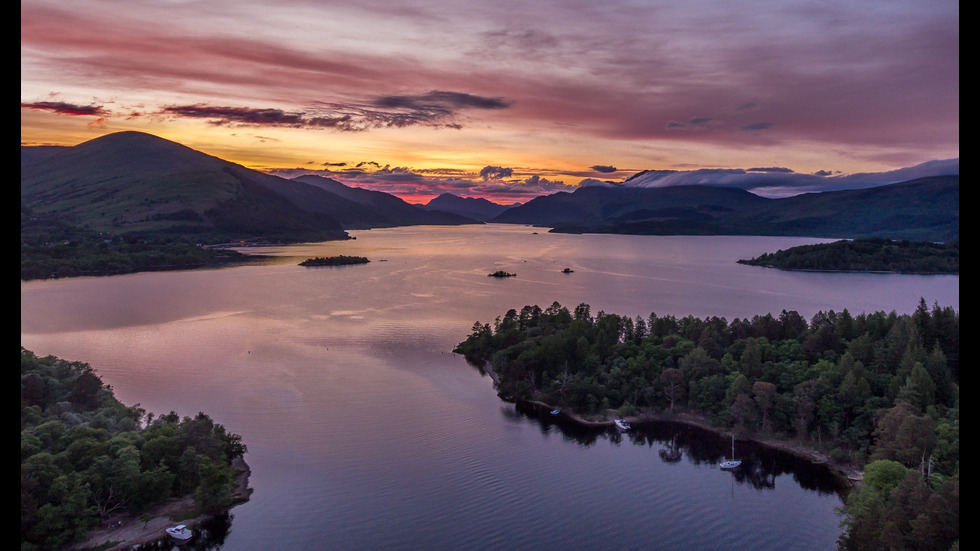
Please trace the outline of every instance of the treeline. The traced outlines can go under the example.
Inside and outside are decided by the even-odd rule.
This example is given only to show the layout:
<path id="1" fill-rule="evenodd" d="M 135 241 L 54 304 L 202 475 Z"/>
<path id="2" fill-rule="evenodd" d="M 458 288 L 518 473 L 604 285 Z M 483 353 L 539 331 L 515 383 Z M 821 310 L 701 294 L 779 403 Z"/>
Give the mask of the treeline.
<path id="1" fill-rule="evenodd" d="M 864 272 L 868 271 L 929 274 L 959 274 L 959 239 L 945 243 L 871 238 L 869 239 L 845 240 L 822 244 L 804 245 L 765 254 L 755 258 L 738 260 L 742 264 L 771 267 L 787 270 L 850 271 Z"/>
<path id="2" fill-rule="evenodd" d="M 97 275 L 114 275 L 146 271 L 200 268 L 250 260 L 248 255 L 225 249 L 212 249 L 199 246 L 194 236 L 163 232 L 156 234 L 130 234 L 115 235 L 78 228 L 52 215 L 37 216 L 25 207 L 21 209 L 21 279 L 26 280 Z M 220 239 L 220 236 L 210 235 L 209 240 Z"/>
<path id="3" fill-rule="evenodd" d="M 21 550 L 58 549 L 84 539 L 87 532 L 116 512 L 138 513 L 175 496 L 193 495 L 202 512 L 216 512 L 231 505 L 238 474 L 231 461 L 244 455 L 247 449 L 239 435 L 230 433 L 203 413 L 181 419 L 174 411 L 156 418 L 137 406 L 126 407 L 114 397 L 111 387 L 104 384 L 88 364 L 38 356 L 21 347 Z"/>
<path id="4" fill-rule="evenodd" d="M 819 312 L 808 321 L 794 311 L 738 319 L 657 316 L 631 318 L 600 312 L 594 317 L 585 303 L 571 311 L 556 302 L 544 310 L 535 305 L 511 310 L 492 324 L 475 323 L 469 336 L 453 350 L 479 362 L 488 362 L 499 377 L 498 390 L 503 397 L 542 401 L 587 416 L 600 416 L 611 408 L 621 415 L 684 408 L 702 415 L 718 426 L 746 435 L 762 432 L 796 439 L 828 453 L 835 461 L 861 467 L 869 461 L 892 460 L 909 470 L 926 486 L 915 488 L 930 495 L 953 484 L 958 494 L 959 447 L 959 315 L 952 307 L 928 306 L 923 299 L 913 314 Z M 873 530 L 863 529 L 871 517 L 862 512 L 888 510 L 909 503 L 905 498 L 888 501 L 890 493 L 881 491 L 872 498 L 861 498 L 862 492 L 852 492 L 855 500 L 874 499 L 879 509 L 847 505 L 853 535 L 842 537 L 842 549 L 874 549 Z M 903 508 L 904 522 L 891 528 L 894 538 L 917 538 L 926 532 L 913 530 L 915 510 Z M 952 543 L 948 538 L 903 548 L 948 549 Z"/>
<path id="5" fill-rule="evenodd" d="M 300 262 L 300 266 L 334 266 L 360 264 L 369 263 L 369 259 L 365 257 L 342 255 L 336 255 L 338 256 L 324 257 L 312 257 Z"/>

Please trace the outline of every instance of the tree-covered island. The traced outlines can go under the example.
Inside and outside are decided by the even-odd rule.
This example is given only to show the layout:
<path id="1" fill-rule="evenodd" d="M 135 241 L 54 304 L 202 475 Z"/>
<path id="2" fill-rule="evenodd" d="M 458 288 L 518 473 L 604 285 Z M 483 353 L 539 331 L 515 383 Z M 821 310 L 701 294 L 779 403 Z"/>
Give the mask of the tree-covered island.
<path id="1" fill-rule="evenodd" d="M 797 246 L 771 253 L 765 253 L 756 258 L 737 260 L 741 264 L 778 268 L 784 270 L 862 272 L 890 272 L 916 274 L 959 274 L 959 239 L 945 243 L 870 238 L 864 239 L 835 241 L 830 243 Z"/>
<path id="2" fill-rule="evenodd" d="M 86 541 L 108 548 L 136 526 L 140 538 L 161 537 L 166 526 L 220 513 L 248 498 L 247 480 L 248 468 L 242 459 L 247 450 L 241 436 L 229 432 L 202 412 L 193 417 L 180 418 L 175 412 L 155 417 L 138 406 L 124 406 L 88 364 L 38 356 L 21 347 L 21 550 L 57 550 Z M 98 542 L 87 541 L 99 532 L 104 533 Z M 122 519 L 128 528 L 112 529 Z"/>
<path id="3" fill-rule="evenodd" d="M 315 266 L 330 266 L 351 265 L 369 263 L 370 261 L 367 257 L 339 255 L 338 256 L 324 257 L 313 257 L 300 262 L 300 266 L 306 266 L 310 267 Z"/>
<path id="4" fill-rule="evenodd" d="M 498 270 L 494 272 L 487 275 L 490 277 L 503 278 L 512 277 L 516 277 L 517 274 L 504 271 L 505 270 Z"/>
<path id="5" fill-rule="evenodd" d="M 471 334 L 453 350 L 494 372 L 495 386 L 504 399 L 541 402 L 585 421 L 608 419 L 610 414 L 638 419 L 693 416 L 718 429 L 748 438 L 811 450 L 844 471 L 863 471 L 864 481 L 847 495 L 841 549 L 930 549 L 945 551 L 958 546 L 959 448 L 959 315 L 952 307 L 929 306 L 922 300 L 913 314 L 818 312 L 809 322 L 792 310 L 740 319 L 657 316 L 631 318 L 602 312 L 593 316 L 587 303 L 570 310 L 556 302 L 544 310 L 537 306 L 509 310 L 492 325 L 475 322 Z"/>

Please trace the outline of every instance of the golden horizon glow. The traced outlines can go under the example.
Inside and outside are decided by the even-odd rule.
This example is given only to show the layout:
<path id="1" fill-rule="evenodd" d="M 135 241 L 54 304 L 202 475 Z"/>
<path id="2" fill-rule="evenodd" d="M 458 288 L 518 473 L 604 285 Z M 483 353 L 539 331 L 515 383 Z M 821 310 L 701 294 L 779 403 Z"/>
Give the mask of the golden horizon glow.
<path id="1" fill-rule="evenodd" d="M 107 0 L 88 0 L 83 6 L 45 0 L 27 0 L 21 4 L 21 140 L 24 145 L 74 145 L 108 133 L 129 130 L 147 132 L 247 167 L 262 171 L 315 170 L 349 184 L 387 190 L 404 198 L 437 195 L 444 191 L 522 201 L 596 180 L 620 181 L 640 171 L 770 168 L 807 175 L 890 171 L 934 160 L 958 158 L 958 4 L 949 0 L 889 6 L 817 5 L 801 1 L 759 3 L 700 1 L 678 5 L 636 5 L 625 0 L 595 6 L 551 7 L 463 2 L 451 13 L 422 1 L 398 12 L 369 6 L 294 3 L 270 9 L 264 0 L 241 0 L 233 10 L 203 9 L 198 3 L 128 6 L 124 12 Z M 549 20 L 548 28 L 532 28 L 521 22 Z"/>

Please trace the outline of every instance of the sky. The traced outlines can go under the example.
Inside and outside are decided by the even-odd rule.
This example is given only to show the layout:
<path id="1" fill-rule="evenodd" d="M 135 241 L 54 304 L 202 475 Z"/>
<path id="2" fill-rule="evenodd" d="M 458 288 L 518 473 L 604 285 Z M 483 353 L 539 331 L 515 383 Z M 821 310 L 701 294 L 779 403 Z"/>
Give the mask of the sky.
<path id="1" fill-rule="evenodd" d="M 824 176 L 887 171 L 959 156 L 959 3 L 951 0 L 685 0 L 533 0 L 357 0 L 126 0 L 21 0 L 21 140 L 23 145 L 74 145 L 112 132 L 145 131 L 253 169 L 288 176 L 315 173 L 352 185 L 394 193 L 411 202 L 424 202 L 443 192 L 513 203 L 595 182 L 620 182 L 642 171 L 751 170 Z"/>

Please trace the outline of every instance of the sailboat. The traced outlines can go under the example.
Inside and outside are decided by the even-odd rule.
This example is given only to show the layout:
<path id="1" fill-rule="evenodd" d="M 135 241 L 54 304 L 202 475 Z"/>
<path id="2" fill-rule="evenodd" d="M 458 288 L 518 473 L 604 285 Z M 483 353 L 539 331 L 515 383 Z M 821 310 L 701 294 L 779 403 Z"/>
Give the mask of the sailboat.
<path id="1" fill-rule="evenodd" d="M 732 459 L 721 463 L 720 468 L 724 470 L 731 470 L 736 468 L 740 466 L 742 460 L 736 460 L 734 450 L 734 434 L 732 434 Z"/>

